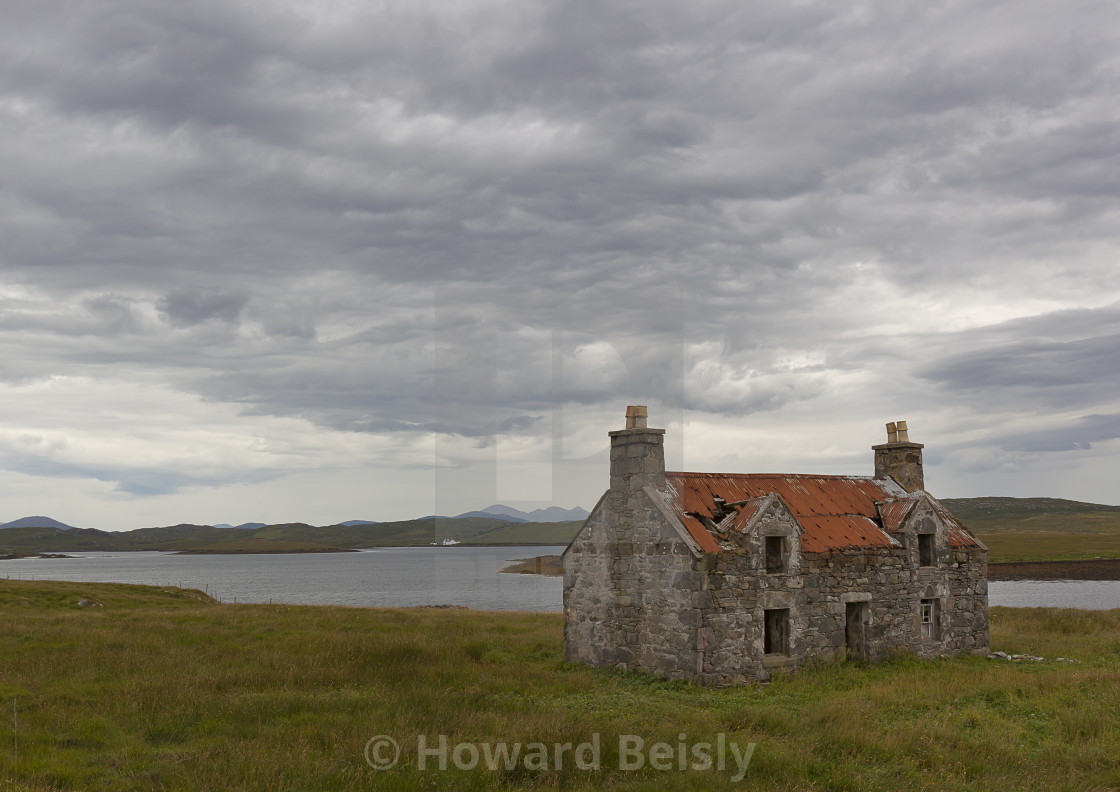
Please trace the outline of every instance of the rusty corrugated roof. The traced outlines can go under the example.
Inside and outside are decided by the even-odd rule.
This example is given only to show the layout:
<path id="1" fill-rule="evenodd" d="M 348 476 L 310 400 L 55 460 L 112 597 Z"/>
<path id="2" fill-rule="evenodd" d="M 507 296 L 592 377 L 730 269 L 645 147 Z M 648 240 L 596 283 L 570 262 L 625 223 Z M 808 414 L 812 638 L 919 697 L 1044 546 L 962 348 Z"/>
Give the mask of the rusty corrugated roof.
<path id="1" fill-rule="evenodd" d="M 935 511 L 946 525 L 949 545 L 953 547 L 959 547 L 982 546 L 954 516 L 938 501 L 931 497 L 930 501 Z"/>
<path id="2" fill-rule="evenodd" d="M 741 532 L 745 530 L 752 519 L 766 506 L 769 501 L 769 496 L 760 496 L 748 500 L 736 506 L 737 511 L 736 516 L 733 522 L 733 527 L 736 531 Z"/>
<path id="3" fill-rule="evenodd" d="M 916 491 L 904 497 L 884 502 L 879 504 L 879 512 L 882 525 L 888 531 L 893 532 L 898 531 L 919 499 L 924 493 L 920 491 Z"/>
<path id="4" fill-rule="evenodd" d="M 868 547 L 877 546 L 888 547 L 896 544 L 880 527 L 874 520 L 861 515 L 806 515 L 798 518 L 804 530 L 801 539 L 801 549 L 806 552 L 819 552 L 848 547 Z"/>
<path id="5" fill-rule="evenodd" d="M 780 497 L 803 528 L 802 548 L 813 553 L 852 547 L 888 546 L 898 543 L 886 532 L 901 524 L 921 493 L 907 494 L 893 479 L 852 476 L 755 474 L 719 474 L 672 472 L 666 474 L 667 484 L 665 499 L 700 547 L 707 552 L 718 552 L 719 546 L 711 528 L 724 535 L 731 529 L 742 531 L 772 493 Z M 951 546 L 973 546 L 977 544 L 964 528 L 934 499 L 929 498 L 949 528 L 949 541 Z"/>
<path id="6" fill-rule="evenodd" d="M 718 553 L 720 549 L 715 538 L 696 517 L 686 514 L 678 514 L 686 529 L 703 551 L 709 553 Z"/>

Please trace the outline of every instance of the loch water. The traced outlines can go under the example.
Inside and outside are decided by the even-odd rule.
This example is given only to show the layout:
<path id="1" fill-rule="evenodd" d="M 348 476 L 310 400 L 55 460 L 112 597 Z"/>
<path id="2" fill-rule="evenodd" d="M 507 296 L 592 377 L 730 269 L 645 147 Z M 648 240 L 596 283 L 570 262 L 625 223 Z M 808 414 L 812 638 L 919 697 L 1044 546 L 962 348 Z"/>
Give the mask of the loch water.
<path id="1" fill-rule="evenodd" d="M 245 555 L 183 555 L 166 552 L 68 552 L 69 558 L 31 558 L 0 561 L 0 578 L 43 579 L 170 585 L 200 589 L 226 602 L 272 602 L 380 607 L 448 605 L 490 610 L 560 611 L 562 607 L 562 578 L 503 573 L 499 570 L 516 560 L 563 552 L 563 546 L 453 547 L 378 548 L 348 553 Z M 988 584 L 990 606 L 1108 609 L 1120 607 L 1120 581 L 993 581 Z"/>
<path id="2" fill-rule="evenodd" d="M 67 552 L 68 558 L 31 558 L 0 561 L 0 577 L 181 586 L 202 590 L 226 602 L 314 604 L 378 607 L 448 605 L 490 610 L 559 611 L 562 606 L 562 578 L 499 572 L 515 560 L 561 553 L 565 547 L 543 546 L 473 547 L 432 547 L 381 548 L 342 553 L 197 555 L 162 552 Z"/>

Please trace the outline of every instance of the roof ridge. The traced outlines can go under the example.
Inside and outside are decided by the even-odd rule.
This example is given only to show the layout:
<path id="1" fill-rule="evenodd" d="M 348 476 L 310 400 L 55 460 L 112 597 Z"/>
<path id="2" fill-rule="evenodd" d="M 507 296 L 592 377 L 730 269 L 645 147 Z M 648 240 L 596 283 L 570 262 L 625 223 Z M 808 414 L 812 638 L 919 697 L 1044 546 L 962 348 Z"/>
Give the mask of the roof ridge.
<path id="1" fill-rule="evenodd" d="M 889 477 L 870 476 L 866 475 L 836 474 L 790 473 L 728 473 L 685 471 L 666 471 L 665 476 L 695 476 L 743 478 L 801 478 L 834 479 L 882 480 Z"/>

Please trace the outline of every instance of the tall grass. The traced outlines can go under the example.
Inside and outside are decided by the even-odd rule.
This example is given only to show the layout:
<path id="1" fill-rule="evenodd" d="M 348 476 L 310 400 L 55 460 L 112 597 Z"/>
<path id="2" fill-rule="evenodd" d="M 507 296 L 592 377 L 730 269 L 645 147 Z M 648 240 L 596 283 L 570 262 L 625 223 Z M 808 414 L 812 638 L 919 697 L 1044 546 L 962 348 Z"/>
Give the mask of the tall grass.
<path id="1" fill-rule="evenodd" d="M 1046 560 L 1084 560 L 1097 558 L 1120 559 L 1120 527 L 1105 531 L 1080 531 L 1071 526 L 1067 529 L 1043 530 L 1011 530 L 991 532 L 976 528 L 975 534 L 989 549 L 988 560 L 992 562 Z M 1120 522 L 1120 518 L 1114 516 L 1111 522 Z"/>
<path id="2" fill-rule="evenodd" d="M 0 728 L 0 789 L 229 790 L 598 789 L 827 789 L 876 790 L 1107 789 L 1120 787 L 1120 612 L 991 609 L 993 649 L 1077 658 L 1080 663 L 1010 663 L 975 658 L 929 661 L 900 657 L 879 665 L 827 664 L 776 678 L 771 685 L 712 690 L 640 674 L 591 669 L 563 662 L 560 615 L 433 609 L 376 609 L 216 604 L 197 592 L 104 584 L 0 581 L 0 712 L 9 712 Z M 417 739 L 423 733 L 430 745 L 446 734 L 449 744 L 498 741 L 578 744 L 600 734 L 601 764 L 599 770 L 560 769 L 418 770 Z M 715 742 L 721 732 L 741 746 L 757 743 L 745 780 L 737 786 L 727 770 L 619 771 L 618 737 L 635 734 L 649 743 Z M 373 771 L 362 756 L 367 740 L 378 734 L 393 736 L 401 746 L 400 763 L 390 771 Z M 83 597 L 104 607 L 77 607 Z"/>

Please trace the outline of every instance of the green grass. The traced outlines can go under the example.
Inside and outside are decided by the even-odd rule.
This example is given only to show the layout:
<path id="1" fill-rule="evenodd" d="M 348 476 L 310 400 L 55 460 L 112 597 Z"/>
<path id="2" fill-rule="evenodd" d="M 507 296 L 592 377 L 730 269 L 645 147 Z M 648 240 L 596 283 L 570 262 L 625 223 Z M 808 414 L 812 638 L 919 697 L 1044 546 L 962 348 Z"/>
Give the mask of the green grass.
<path id="1" fill-rule="evenodd" d="M 563 662 L 560 615 L 432 609 L 375 609 L 215 604 L 197 592 L 106 584 L 0 581 L 0 789 L 231 790 L 598 789 L 931 790 L 1114 789 L 1120 781 L 1120 613 L 992 608 L 993 649 L 1079 658 L 1080 663 L 1011 664 L 974 657 L 930 662 L 904 657 L 879 665 L 828 664 L 777 678 L 771 685 L 713 690 L 634 673 L 596 670 Z M 417 770 L 417 735 L 476 743 L 496 740 L 577 744 L 597 733 L 601 741 L 601 770 L 580 771 L 569 760 L 562 770 Z M 618 771 L 617 739 L 629 734 L 675 746 L 682 732 L 690 744 L 714 740 L 721 731 L 740 746 L 757 743 L 745 781 L 735 785 L 730 771 Z M 376 773 L 362 759 L 365 742 L 379 733 L 394 736 L 402 746 L 401 763 L 391 771 Z M 79 609 L 82 597 L 104 606 Z"/>
<path id="2" fill-rule="evenodd" d="M 956 517 L 970 524 L 975 520 L 990 520 L 1027 518 L 1035 516 L 1053 514 L 1080 514 L 1110 512 L 1120 516 L 1120 506 L 1075 501 L 1064 499 L 1043 497 L 1023 498 L 990 496 L 969 498 L 943 498 L 939 499 Z"/>
<path id="3" fill-rule="evenodd" d="M 989 561 L 1038 560 L 1077 560 L 1097 558 L 1120 558 L 1120 512 L 1088 512 L 1077 514 L 1043 514 L 1021 517 L 973 518 L 966 524 L 989 549 Z"/>
<path id="4" fill-rule="evenodd" d="M 992 533 L 976 530 L 975 535 L 989 548 L 988 561 L 993 562 L 1062 560 L 1081 560 L 1099 558 L 1113 559 L 1120 558 L 1120 533 L 1114 534 L 1089 533 L 1085 532 L 1029 531 Z"/>
<path id="5" fill-rule="evenodd" d="M 987 497 L 962 499 L 942 499 L 942 503 L 976 535 L 989 549 L 988 560 L 992 562 L 1030 560 L 1080 560 L 1098 558 L 1120 558 L 1120 507 L 1050 498 L 1022 498 Z"/>

